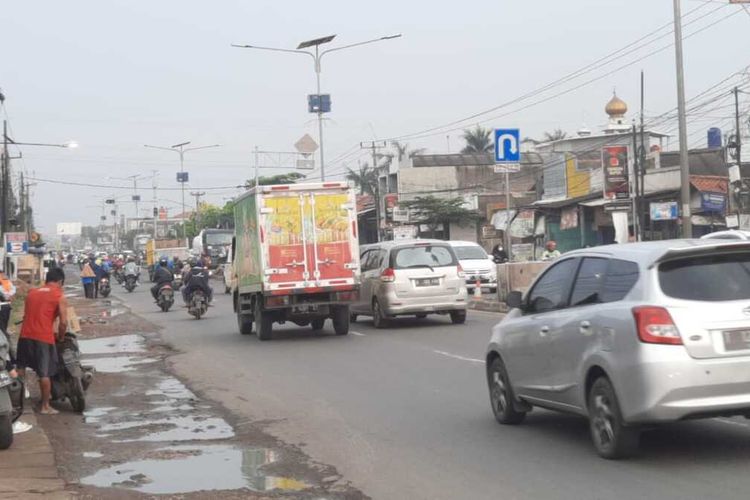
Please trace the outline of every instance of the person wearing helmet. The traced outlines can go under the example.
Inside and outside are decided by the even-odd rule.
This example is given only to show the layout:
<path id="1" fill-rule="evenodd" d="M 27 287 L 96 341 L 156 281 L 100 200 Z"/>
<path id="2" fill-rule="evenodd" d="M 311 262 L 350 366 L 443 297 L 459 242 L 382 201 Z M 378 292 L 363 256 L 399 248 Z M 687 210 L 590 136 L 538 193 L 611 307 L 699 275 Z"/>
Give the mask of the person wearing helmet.
<path id="1" fill-rule="evenodd" d="M 125 278 L 129 276 L 135 276 L 137 282 L 140 273 L 133 257 L 129 257 L 127 262 L 124 266 L 123 270 Z"/>
<path id="2" fill-rule="evenodd" d="M 209 272 L 207 268 L 205 268 L 202 259 L 198 259 L 190 270 L 187 276 L 187 281 L 182 282 L 186 284 L 183 289 L 183 298 L 186 305 L 190 302 L 193 292 L 197 290 L 202 290 L 207 299 L 210 304 L 212 300 L 213 291 L 209 284 Z"/>
<path id="3" fill-rule="evenodd" d="M 170 285 L 174 280 L 174 276 L 172 272 L 168 267 L 168 259 L 165 257 L 161 257 L 154 272 L 153 280 L 155 284 L 151 289 L 152 296 L 156 300 L 161 289 L 166 285 Z"/>

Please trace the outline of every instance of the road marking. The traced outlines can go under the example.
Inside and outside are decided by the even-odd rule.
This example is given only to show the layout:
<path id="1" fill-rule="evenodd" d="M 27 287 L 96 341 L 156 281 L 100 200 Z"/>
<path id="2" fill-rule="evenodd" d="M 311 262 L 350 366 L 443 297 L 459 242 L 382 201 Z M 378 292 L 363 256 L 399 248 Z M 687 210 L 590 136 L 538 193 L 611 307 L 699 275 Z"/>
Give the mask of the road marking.
<path id="1" fill-rule="evenodd" d="M 746 428 L 748 427 L 748 424 L 740 422 L 730 420 L 723 418 L 715 418 L 716 421 L 727 424 L 736 426 L 740 426 Z"/>
<path id="2" fill-rule="evenodd" d="M 350 331 L 351 334 L 357 336 L 366 336 L 366 334 L 359 332 L 354 331 Z"/>
<path id="3" fill-rule="evenodd" d="M 470 358 L 438 350 L 434 350 L 433 352 L 444 356 L 460 360 L 465 361 L 484 364 L 486 362 L 480 359 Z"/>

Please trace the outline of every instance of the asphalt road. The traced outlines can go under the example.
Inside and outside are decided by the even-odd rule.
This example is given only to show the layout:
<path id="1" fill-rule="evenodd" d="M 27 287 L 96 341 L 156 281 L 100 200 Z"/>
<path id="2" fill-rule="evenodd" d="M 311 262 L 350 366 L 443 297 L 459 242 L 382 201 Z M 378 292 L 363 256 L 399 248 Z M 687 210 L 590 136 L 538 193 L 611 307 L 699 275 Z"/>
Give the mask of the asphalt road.
<path id="1" fill-rule="evenodd" d="M 448 318 L 404 319 L 388 330 L 375 330 L 368 318 L 358 320 L 348 337 L 334 337 L 327 323 L 328 335 L 314 335 L 309 328 L 277 324 L 275 340 L 264 342 L 238 333 L 229 297 L 220 293 L 224 288 L 216 281 L 216 304 L 200 322 L 192 319 L 180 305 L 168 313 L 159 312 L 144 285 L 130 295 L 116 286 L 115 293 L 139 315 L 164 327 L 163 338 L 181 353 L 171 358 L 175 371 L 197 390 L 227 406 L 242 421 L 265 422 L 267 430 L 285 442 L 300 445 L 314 460 L 335 466 L 346 480 L 376 499 L 486 499 L 660 499 L 747 498 L 750 487 L 747 465 L 750 459 L 750 427 L 745 419 L 716 419 L 681 423 L 649 430 L 642 436 L 642 451 L 636 459 L 614 462 L 598 458 L 591 447 L 585 420 L 536 409 L 520 427 L 503 427 L 494 422 L 489 405 L 482 360 L 491 327 L 500 317 L 491 313 L 470 312 L 466 325 L 452 326 Z"/>

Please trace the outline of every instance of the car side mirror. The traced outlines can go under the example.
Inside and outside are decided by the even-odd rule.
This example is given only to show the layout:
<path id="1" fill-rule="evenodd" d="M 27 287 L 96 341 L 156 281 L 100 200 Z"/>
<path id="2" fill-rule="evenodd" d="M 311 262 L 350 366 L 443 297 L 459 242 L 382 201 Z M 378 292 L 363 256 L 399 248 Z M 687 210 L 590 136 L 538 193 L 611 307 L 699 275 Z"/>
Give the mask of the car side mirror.
<path id="1" fill-rule="evenodd" d="M 523 310 L 524 308 L 523 300 L 523 296 L 522 292 L 518 291 L 511 291 L 508 295 L 506 300 L 506 304 L 507 304 L 509 308 L 513 309 L 515 308 Z"/>

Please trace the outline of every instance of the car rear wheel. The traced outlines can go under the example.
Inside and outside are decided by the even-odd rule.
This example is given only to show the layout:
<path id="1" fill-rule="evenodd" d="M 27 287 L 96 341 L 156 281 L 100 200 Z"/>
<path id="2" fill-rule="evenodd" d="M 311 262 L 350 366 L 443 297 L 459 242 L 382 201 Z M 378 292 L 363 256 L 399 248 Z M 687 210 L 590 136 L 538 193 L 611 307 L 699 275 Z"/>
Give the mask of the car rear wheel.
<path id="1" fill-rule="evenodd" d="M 526 412 L 516 410 L 513 404 L 514 396 L 504 364 L 499 357 L 493 360 L 487 373 L 491 405 L 495 418 L 499 423 L 507 425 L 515 425 L 521 423 L 526 416 Z"/>
<path id="2" fill-rule="evenodd" d="M 453 324 L 464 324 L 466 320 L 466 312 L 465 310 L 463 311 L 452 311 L 450 314 L 451 320 Z"/>
<path id="3" fill-rule="evenodd" d="M 384 315 L 384 313 L 377 299 L 373 301 L 372 311 L 373 309 L 373 324 L 377 329 L 381 329 L 387 327 L 387 320 Z"/>
<path id="4" fill-rule="evenodd" d="M 593 443 L 598 454 L 604 458 L 611 459 L 623 458 L 633 454 L 638 448 L 640 432 L 635 428 L 627 426 L 622 417 L 617 399 L 612 385 L 608 378 L 601 376 L 593 383 L 588 396 L 589 424 Z"/>

